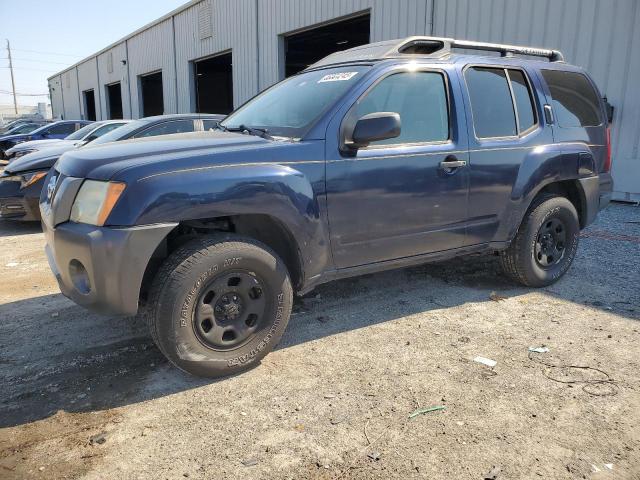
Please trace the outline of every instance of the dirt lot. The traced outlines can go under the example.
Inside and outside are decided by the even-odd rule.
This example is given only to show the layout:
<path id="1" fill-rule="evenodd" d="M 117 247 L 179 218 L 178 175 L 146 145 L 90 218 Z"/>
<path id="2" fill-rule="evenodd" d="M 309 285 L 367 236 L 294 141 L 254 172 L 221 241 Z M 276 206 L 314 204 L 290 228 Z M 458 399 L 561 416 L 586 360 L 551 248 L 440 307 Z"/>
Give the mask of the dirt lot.
<path id="1" fill-rule="evenodd" d="M 640 208 L 613 204 L 583 236 L 576 261 L 566 277 L 551 288 L 535 290 L 516 287 L 503 279 L 494 258 L 470 258 L 336 282 L 322 287 L 298 302 L 281 346 L 251 372 L 219 381 L 196 380 L 169 366 L 152 343 L 144 326 L 136 321 L 101 317 L 86 312 L 60 295 L 43 254 L 43 238 L 37 227 L 0 223 L 0 478 L 170 479 L 257 478 L 382 478 L 483 479 L 495 465 L 498 479 L 559 478 L 640 479 Z M 472 360 L 478 355 L 498 361 L 493 369 Z M 433 406 L 446 408 L 408 418 L 413 411 Z M 548 345 L 549 353 L 528 353 L 528 347 Z M 595 369 L 553 368 L 541 364 L 589 366 Z"/>

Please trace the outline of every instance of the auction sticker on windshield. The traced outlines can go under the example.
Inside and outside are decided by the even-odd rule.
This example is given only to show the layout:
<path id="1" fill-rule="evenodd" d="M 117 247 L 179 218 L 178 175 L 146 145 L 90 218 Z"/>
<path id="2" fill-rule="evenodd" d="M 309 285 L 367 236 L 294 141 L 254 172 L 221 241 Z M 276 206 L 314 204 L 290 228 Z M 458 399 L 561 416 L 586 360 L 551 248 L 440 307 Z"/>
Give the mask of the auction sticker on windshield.
<path id="1" fill-rule="evenodd" d="M 329 82 L 340 81 L 344 81 L 349 80 L 359 72 L 342 72 L 338 73 L 328 74 L 321 78 L 317 83 Z"/>

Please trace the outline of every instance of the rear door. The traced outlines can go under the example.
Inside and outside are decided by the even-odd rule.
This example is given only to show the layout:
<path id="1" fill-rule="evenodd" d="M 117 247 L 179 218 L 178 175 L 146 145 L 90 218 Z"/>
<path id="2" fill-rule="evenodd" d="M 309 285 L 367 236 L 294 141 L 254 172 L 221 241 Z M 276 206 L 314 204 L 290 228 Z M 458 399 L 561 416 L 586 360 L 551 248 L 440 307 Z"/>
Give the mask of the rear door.
<path id="1" fill-rule="evenodd" d="M 60 123 L 62 124 L 53 125 L 49 128 L 44 136 L 45 138 L 54 139 L 62 139 L 66 137 L 77 130 L 78 124 L 72 122 Z"/>
<path id="2" fill-rule="evenodd" d="M 399 68 L 395 67 L 373 81 L 340 121 L 341 125 L 352 124 L 364 115 L 376 112 L 397 112 L 400 116 L 402 125 L 399 137 L 373 143 L 356 151 L 346 151 L 327 140 L 327 196 L 332 248 L 336 267 L 344 268 L 457 248 L 463 246 L 467 216 L 468 170 L 466 165 L 468 158 L 466 130 L 458 128 L 458 122 L 465 119 L 455 71 L 443 69 L 417 68 L 411 64 Z M 342 131 L 337 125 L 329 127 L 328 132 Z"/>
<path id="3" fill-rule="evenodd" d="M 467 93 L 466 97 L 470 160 L 469 219 L 466 244 L 473 245 L 504 240 L 501 225 L 515 209 L 512 200 L 512 193 L 521 168 L 535 168 L 534 162 L 527 164 L 527 160 L 537 146 L 554 144 L 551 128 L 545 128 L 542 120 L 544 95 L 534 73 L 521 66 L 467 65 L 461 71 Z"/>

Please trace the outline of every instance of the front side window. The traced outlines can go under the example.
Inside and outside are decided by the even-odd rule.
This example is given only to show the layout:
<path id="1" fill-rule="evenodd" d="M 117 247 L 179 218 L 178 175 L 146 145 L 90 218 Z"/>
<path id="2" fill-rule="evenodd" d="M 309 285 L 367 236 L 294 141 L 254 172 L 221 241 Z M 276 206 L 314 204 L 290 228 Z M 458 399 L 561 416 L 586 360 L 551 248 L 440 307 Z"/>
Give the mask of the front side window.
<path id="1" fill-rule="evenodd" d="M 580 127 L 599 126 L 602 122 L 601 110 L 599 98 L 589 80 L 581 73 L 550 70 L 542 70 L 542 74 L 549 88 L 551 95 L 553 108 L 559 127 Z"/>
<path id="2" fill-rule="evenodd" d="M 449 137 L 449 123 L 446 87 L 443 75 L 436 72 L 418 72 L 394 73 L 379 82 L 357 102 L 353 111 L 356 120 L 367 114 L 379 112 L 394 112 L 400 114 L 401 126 L 400 136 L 370 143 L 374 145 L 404 144 L 446 141 Z"/>
<path id="3" fill-rule="evenodd" d="M 366 66 L 347 66 L 304 72 L 287 79 L 267 90 L 230 115 L 221 123 L 223 127 L 233 129 L 243 126 L 267 129 L 270 135 L 300 138 L 329 109 L 361 78 L 370 67 Z"/>
<path id="4" fill-rule="evenodd" d="M 190 132 L 194 132 L 194 124 L 192 119 L 187 120 L 181 120 L 166 122 L 153 126 L 134 136 L 133 138 L 141 138 L 155 136 Z"/>

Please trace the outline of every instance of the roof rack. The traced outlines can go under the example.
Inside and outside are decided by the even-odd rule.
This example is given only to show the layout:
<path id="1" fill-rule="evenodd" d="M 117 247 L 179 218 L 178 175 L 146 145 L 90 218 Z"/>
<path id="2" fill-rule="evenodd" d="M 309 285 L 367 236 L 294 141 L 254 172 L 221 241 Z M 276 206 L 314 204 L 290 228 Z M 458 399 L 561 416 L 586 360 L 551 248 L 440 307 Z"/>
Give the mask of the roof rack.
<path id="1" fill-rule="evenodd" d="M 436 58 L 440 58 L 450 54 L 452 49 L 463 49 L 499 52 L 504 58 L 516 54 L 548 58 L 550 62 L 564 62 L 564 55 L 558 50 L 546 49 L 542 48 L 480 42 L 441 37 L 419 36 L 407 37 L 409 38 L 391 40 L 373 43 L 334 53 L 313 64 L 309 68 L 314 68 L 331 64 L 348 63 L 358 61 L 370 61 L 411 56 L 421 57 L 428 56 Z"/>
<path id="2" fill-rule="evenodd" d="M 550 62 L 564 62 L 564 55 L 558 50 L 540 48 L 536 47 L 520 46 L 505 44 L 499 44 L 462 40 L 450 39 L 451 43 L 451 48 L 455 48 L 479 50 L 500 52 L 502 56 L 508 56 L 511 54 L 517 54 L 543 57 L 548 58 Z"/>

